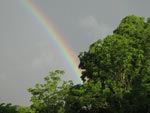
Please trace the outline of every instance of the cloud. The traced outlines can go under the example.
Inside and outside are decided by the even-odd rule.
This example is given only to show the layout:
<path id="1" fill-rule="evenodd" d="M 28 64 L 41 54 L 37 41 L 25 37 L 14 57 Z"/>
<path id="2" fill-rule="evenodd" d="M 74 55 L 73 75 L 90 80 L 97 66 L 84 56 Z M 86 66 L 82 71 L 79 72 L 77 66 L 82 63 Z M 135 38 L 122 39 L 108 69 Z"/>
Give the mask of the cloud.
<path id="1" fill-rule="evenodd" d="M 99 21 L 93 16 L 90 16 L 83 18 L 80 20 L 80 24 L 81 26 L 87 34 L 91 37 L 99 38 L 103 38 L 110 34 L 112 29 L 112 27 L 104 23 L 99 23 Z"/>
<path id="2" fill-rule="evenodd" d="M 55 54 L 53 50 L 51 49 L 49 48 L 51 47 L 46 47 L 45 45 L 47 44 L 43 42 L 44 43 L 39 42 L 41 43 L 37 43 L 37 48 L 38 48 L 42 49 L 38 51 L 41 53 L 39 54 L 38 55 L 34 57 L 34 60 L 33 58 L 31 65 L 32 63 L 31 67 L 32 65 L 32 68 L 39 69 L 45 68 L 45 65 L 47 68 L 49 64 L 50 65 L 53 61 L 54 63 Z"/>
<path id="3" fill-rule="evenodd" d="M 54 57 L 51 53 L 43 52 L 40 56 L 36 57 L 32 62 L 32 67 L 38 69 L 44 68 L 46 64 L 47 67 L 52 61 L 53 63 L 53 59 Z"/>

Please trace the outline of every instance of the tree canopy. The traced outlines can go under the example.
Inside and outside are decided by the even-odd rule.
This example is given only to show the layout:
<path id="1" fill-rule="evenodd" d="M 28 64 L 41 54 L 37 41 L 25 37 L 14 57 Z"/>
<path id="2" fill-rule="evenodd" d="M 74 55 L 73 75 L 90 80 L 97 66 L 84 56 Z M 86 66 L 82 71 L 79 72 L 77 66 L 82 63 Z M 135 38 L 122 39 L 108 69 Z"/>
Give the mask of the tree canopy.
<path id="1" fill-rule="evenodd" d="M 106 109 L 109 109 L 111 113 L 119 112 L 120 113 L 124 113 L 128 112 L 131 113 L 150 112 L 150 55 L 150 23 L 149 18 L 145 22 L 143 17 L 139 17 L 132 15 L 124 18 L 119 25 L 112 35 L 110 35 L 103 39 L 100 39 L 94 43 L 90 45 L 90 47 L 88 51 L 83 52 L 79 55 L 80 63 L 79 67 L 84 70 L 81 77 L 84 82 L 86 78 L 90 79 L 87 81 L 95 81 L 94 85 L 100 82 L 101 86 L 101 94 L 105 94 L 105 98 L 107 105 Z M 103 93 L 105 92 L 106 90 L 107 94 Z"/>
<path id="2" fill-rule="evenodd" d="M 50 75 L 44 78 L 45 82 L 44 84 L 37 84 L 36 83 L 35 88 L 29 88 L 28 90 L 32 95 L 31 99 L 32 103 L 31 108 L 37 113 L 64 113 L 65 111 L 64 107 L 65 105 L 65 100 L 69 90 L 70 86 L 71 86 L 74 84 L 70 81 L 61 81 L 61 79 L 60 75 L 63 75 L 65 71 L 57 70 L 54 72 L 50 72 Z"/>

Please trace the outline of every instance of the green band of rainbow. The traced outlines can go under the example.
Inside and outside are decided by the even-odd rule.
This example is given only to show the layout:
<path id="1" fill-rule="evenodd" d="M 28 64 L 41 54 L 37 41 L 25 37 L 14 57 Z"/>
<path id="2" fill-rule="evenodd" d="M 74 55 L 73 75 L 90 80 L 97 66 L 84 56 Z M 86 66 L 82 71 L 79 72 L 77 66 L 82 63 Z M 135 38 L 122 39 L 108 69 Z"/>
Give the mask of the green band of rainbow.
<path id="1" fill-rule="evenodd" d="M 31 0 L 23 0 L 21 1 L 22 3 L 25 7 L 34 17 L 39 24 L 40 22 L 40 24 L 47 32 L 49 36 L 50 40 L 52 40 L 55 44 L 57 48 L 61 51 L 63 58 L 64 59 L 65 59 L 69 66 L 72 71 L 73 71 L 74 75 L 78 82 L 82 83 L 82 82 L 81 78 L 80 80 L 81 72 L 78 67 L 78 62 L 74 56 L 73 52 L 68 46 L 67 48 L 67 43 L 66 45 L 62 38 L 52 24 L 50 20 L 49 20 L 44 16 L 42 11 L 36 6 L 35 5 Z"/>

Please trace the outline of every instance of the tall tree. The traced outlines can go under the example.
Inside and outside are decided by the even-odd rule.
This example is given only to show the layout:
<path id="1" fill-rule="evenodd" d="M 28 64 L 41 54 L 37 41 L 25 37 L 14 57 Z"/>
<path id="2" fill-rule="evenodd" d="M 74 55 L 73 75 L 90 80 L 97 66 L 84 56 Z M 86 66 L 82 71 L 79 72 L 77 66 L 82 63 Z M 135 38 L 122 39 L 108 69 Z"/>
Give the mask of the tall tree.
<path id="1" fill-rule="evenodd" d="M 114 32 L 113 35 L 110 35 L 103 39 L 100 39 L 94 43 L 90 46 L 89 51 L 82 52 L 79 56 L 80 62 L 79 67 L 84 70 L 81 77 L 83 81 L 86 81 L 86 78 L 89 78 L 88 82 L 94 81 L 96 85 L 99 81 L 101 86 L 101 90 L 98 98 L 106 91 L 107 93 L 104 99 L 108 105 L 106 109 L 110 109 L 112 113 L 117 112 L 122 113 L 120 112 L 127 113 L 125 112 L 134 113 L 132 112 L 138 113 L 138 111 L 143 112 L 150 112 L 150 55 L 150 18 L 145 22 L 143 17 L 139 17 L 132 15 L 126 17 L 122 20 L 120 24 Z"/>

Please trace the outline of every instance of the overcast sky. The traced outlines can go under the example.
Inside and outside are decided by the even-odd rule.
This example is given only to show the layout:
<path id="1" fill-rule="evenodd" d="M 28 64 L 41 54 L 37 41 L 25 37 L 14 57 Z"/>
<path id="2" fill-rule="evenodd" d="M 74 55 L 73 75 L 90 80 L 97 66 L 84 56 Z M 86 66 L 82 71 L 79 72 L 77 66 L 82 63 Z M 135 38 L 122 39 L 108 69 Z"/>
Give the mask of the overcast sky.
<path id="1" fill-rule="evenodd" d="M 59 52 L 49 39 L 47 34 L 39 24 L 23 6 L 18 0 L 0 0 L 0 102 L 10 102 L 14 104 L 25 105 L 29 105 L 30 96 L 27 90 L 29 87 L 33 87 L 36 83 L 41 83 L 44 77 L 51 71 L 58 69 L 62 69 L 66 71 L 66 75 L 64 77 L 65 80 L 72 79 L 75 83 L 79 83 L 71 73 L 72 71 L 68 69 L 68 68 Z M 146 17 L 146 18 L 150 16 L 150 1 L 148 0 L 32 0 L 34 4 L 40 8 L 45 16 L 52 22 L 55 27 L 59 32 L 63 39 L 76 54 L 76 57 L 79 53 L 79 52 L 88 50 L 89 45 L 100 38 L 103 38 L 108 35 L 112 34 L 113 30 L 117 27 L 121 20 L 123 18 L 128 15 L 134 14 L 138 16 L 142 16 Z"/>

